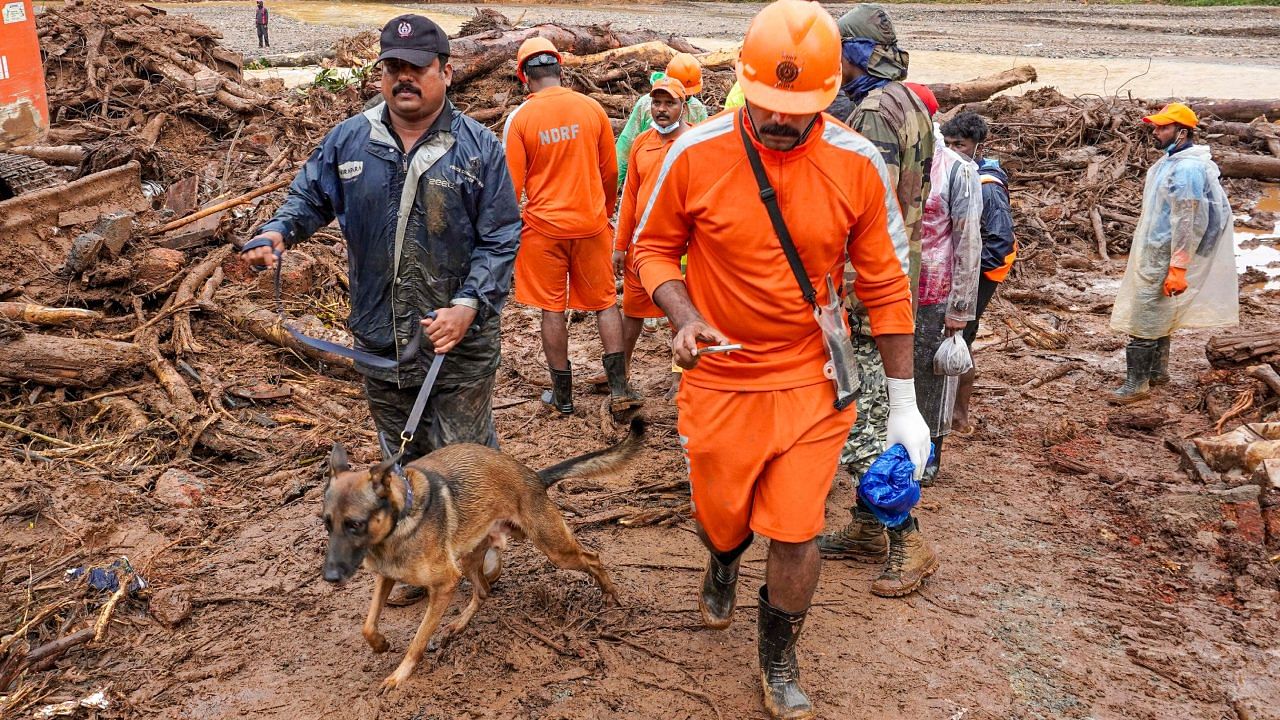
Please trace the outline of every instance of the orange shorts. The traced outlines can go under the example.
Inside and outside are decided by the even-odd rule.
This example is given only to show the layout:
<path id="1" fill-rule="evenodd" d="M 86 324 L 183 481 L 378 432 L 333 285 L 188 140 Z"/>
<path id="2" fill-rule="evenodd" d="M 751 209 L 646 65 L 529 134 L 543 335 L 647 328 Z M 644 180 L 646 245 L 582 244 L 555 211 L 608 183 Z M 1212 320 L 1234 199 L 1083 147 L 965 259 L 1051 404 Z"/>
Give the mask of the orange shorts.
<path id="1" fill-rule="evenodd" d="M 665 316 L 664 312 L 655 304 L 643 286 L 633 264 L 632 252 L 629 247 L 624 264 L 622 311 L 625 316 L 633 318 L 660 318 Z"/>
<path id="2" fill-rule="evenodd" d="M 678 429 L 688 464 L 694 515 L 717 550 L 727 551 L 738 546 L 752 531 L 782 542 L 806 542 L 822 532 L 825 504 L 837 467 L 839 457 L 857 413 L 854 405 L 840 412 L 833 408 L 834 394 L 829 382 L 779 391 L 737 392 L 706 389 L 683 382 L 678 395 Z"/>
<path id="3" fill-rule="evenodd" d="M 551 312 L 562 312 L 568 309 L 588 311 L 598 311 L 613 306 L 617 300 L 612 263 L 612 231 L 607 227 L 595 236 L 580 238 L 553 238 L 540 234 L 525 223 L 515 263 L 515 301 Z"/>

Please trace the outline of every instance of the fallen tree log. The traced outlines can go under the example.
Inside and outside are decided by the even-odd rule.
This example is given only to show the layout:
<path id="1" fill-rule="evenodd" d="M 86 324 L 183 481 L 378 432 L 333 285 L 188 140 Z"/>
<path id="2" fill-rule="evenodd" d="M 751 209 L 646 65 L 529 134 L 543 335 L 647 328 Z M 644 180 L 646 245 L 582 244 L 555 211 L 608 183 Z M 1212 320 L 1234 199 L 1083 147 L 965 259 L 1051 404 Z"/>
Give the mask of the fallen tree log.
<path id="1" fill-rule="evenodd" d="M 697 53 L 698 49 L 679 36 L 664 35 L 651 31 L 619 32 L 605 26 L 569 26 L 547 23 L 528 28 L 504 31 L 494 31 L 453 39 L 450 44 L 454 69 L 452 87 L 456 89 L 473 79 L 485 74 L 513 60 L 521 43 L 532 37 L 543 37 L 551 41 L 560 52 L 583 56 L 623 47 L 656 41 L 664 43 L 681 52 Z"/>
<path id="2" fill-rule="evenodd" d="M 240 301 L 218 309 L 228 320 L 257 338 L 290 350 L 300 355 L 326 364 L 347 374 L 353 374 L 355 370 L 351 360 L 313 348 L 297 341 L 282 325 L 277 314 L 246 301 Z M 296 320 L 286 319 L 284 323 L 300 332 L 315 332 L 300 325 Z"/>
<path id="3" fill-rule="evenodd" d="M 141 366 L 145 358 L 142 348 L 132 343 L 83 338 L 79 339 L 32 333 L 26 333 L 13 340 L 0 344 L 0 377 L 16 380 L 26 380 L 46 385 L 72 387 L 102 387 L 116 372 L 135 369 Z"/>
<path id="4" fill-rule="evenodd" d="M 1280 362 L 1280 337 L 1272 332 L 1248 332 L 1246 333 L 1230 333 L 1211 338 L 1206 345 L 1206 356 L 1212 366 L 1219 368 L 1229 368 L 1256 365 L 1262 362 Z"/>
<path id="5" fill-rule="evenodd" d="M 1280 181 L 1280 157 L 1223 152 L 1213 152 L 1213 158 L 1220 170 L 1223 177 L 1236 178 L 1246 178 L 1267 181 Z"/>
<path id="6" fill-rule="evenodd" d="M 566 67 L 590 66 L 607 63 L 616 64 L 633 61 L 641 63 L 649 67 L 658 68 L 664 67 L 679 52 L 664 42 L 653 41 L 616 48 L 588 55 L 564 55 L 562 64 Z"/>
<path id="7" fill-rule="evenodd" d="M 305 67 L 319 65 L 325 60 L 336 58 L 336 50 L 330 49 L 322 52 L 307 51 L 303 52 L 250 56 L 243 59 L 247 62 L 259 64 L 263 67 Z"/>
<path id="8" fill-rule="evenodd" d="M 1210 116 L 1227 121 L 1249 122 L 1261 116 L 1274 120 L 1280 117 L 1280 99 L 1224 99 L 1220 100 L 1206 99 L 1183 100 L 1173 98 L 1151 102 L 1151 107 L 1162 106 L 1171 102 L 1186 102 L 1201 117 Z"/>
<path id="9" fill-rule="evenodd" d="M 68 325 L 80 322 L 96 320 L 103 318 L 101 313 L 96 311 L 78 308 L 60 308 L 20 302 L 0 302 L 0 315 L 10 319 L 38 325 Z"/>
<path id="10" fill-rule="evenodd" d="M 84 160 L 86 153 L 84 147 L 77 145 L 59 145 L 55 146 L 19 146 L 5 151 L 10 153 L 28 156 L 50 164 L 69 166 L 77 166 Z"/>
<path id="11" fill-rule="evenodd" d="M 947 109 L 960 104 L 983 101 L 1004 90 L 1018 85 L 1036 81 L 1037 75 L 1035 68 L 1031 66 L 1019 66 L 994 75 L 981 77 L 958 83 L 936 83 L 928 85 L 935 95 L 941 109 Z"/>

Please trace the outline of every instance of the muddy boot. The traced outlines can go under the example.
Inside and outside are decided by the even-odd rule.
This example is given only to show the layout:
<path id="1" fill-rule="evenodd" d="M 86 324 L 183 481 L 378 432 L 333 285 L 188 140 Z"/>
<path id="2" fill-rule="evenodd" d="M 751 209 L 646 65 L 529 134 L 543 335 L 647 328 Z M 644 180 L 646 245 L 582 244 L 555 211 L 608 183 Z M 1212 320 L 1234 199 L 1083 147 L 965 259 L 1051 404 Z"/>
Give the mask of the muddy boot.
<path id="1" fill-rule="evenodd" d="M 738 569 L 741 556 L 751 544 L 754 538 L 752 533 L 736 548 L 725 553 L 710 552 L 698 601 L 699 609 L 706 627 L 713 629 L 725 629 L 731 624 L 734 609 L 736 605 L 736 588 L 738 577 Z"/>
<path id="2" fill-rule="evenodd" d="M 427 595 L 426 590 L 422 587 L 411 585 L 401 585 L 387 597 L 386 604 L 393 607 L 404 607 L 413 605 L 424 599 Z"/>
<path id="3" fill-rule="evenodd" d="M 485 556 L 482 561 L 482 573 L 488 583 L 492 584 L 500 578 L 503 567 L 503 562 L 501 551 L 496 547 L 491 547 L 486 550 Z"/>
<path id="4" fill-rule="evenodd" d="M 768 586 L 762 586 L 759 593 L 758 610 L 758 644 L 761 679 L 765 706 L 771 717 L 777 720 L 792 720 L 815 717 L 812 705 L 804 691 L 800 686 L 796 648 L 803 626 L 807 612 L 790 613 L 771 606 L 768 602 Z"/>
<path id="5" fill-rule="evenodd" d="M 1170 354 L 1171 336 L 1165 336 L 1157 341 L 1156 353 L 1154 357 L 1154 362 L 1149 380 L 1150 386 L 1157 386 L 1169 383 L 1171 379 L 1168 370 Z"/>
<path id="6" fill-rule="evenodd" d="M 549 369 L 552 381 L 553 389 L 548 391 L 544 391 L 541 398 L 542 402 L 563 414 L 568 415 L 574 413 L 574 407 L 572 393 L 572 368 L 571 363 L 569 369 L 563 370 Z"/>
<path id="7" fill-rule="evenodd" d="M 1125 384 L 1113 391 L 1108 401 L 1112 404 L 1129 404 L 1146 398 L 1150 395 L 1149 378 L 1155 363 L 1157 351 L 1157 341 L 1132 337 L 1126 349 L 1127 373 Z"/>
<path id="8" fill-rule="evenodd" d="M 603 354 L 602 360 L 607 374 L 611 398 L 610 411 L 617 417 L 639 408 L 644 404 L 644 399 L 630 384 L 627 377 L 627 366 L 624 352 Z"/>
<path id="9" fill-rule="evenodd" d="M 879 563 L 885 560 L 888 547 L 884 526 L 860 501 L 851 509 L 852 519 L 845 527 L 836 532 L 819 536 L 816 541 L 821 554 L 827 558 L 845 558 L 863 562 Z"/>
<path id="10" fill-rule="evenodd" d="M 870 592 L 881 597 L 902 597 L 916 590 L 925 578 L 933 574 L 939 566 L 938 557 L 919 531 L 918 520 L 912 515 L 900 529 L 889 528 L 887 532 L 889 540 L 889 555 L 881 574 L 872 584 Z"/>

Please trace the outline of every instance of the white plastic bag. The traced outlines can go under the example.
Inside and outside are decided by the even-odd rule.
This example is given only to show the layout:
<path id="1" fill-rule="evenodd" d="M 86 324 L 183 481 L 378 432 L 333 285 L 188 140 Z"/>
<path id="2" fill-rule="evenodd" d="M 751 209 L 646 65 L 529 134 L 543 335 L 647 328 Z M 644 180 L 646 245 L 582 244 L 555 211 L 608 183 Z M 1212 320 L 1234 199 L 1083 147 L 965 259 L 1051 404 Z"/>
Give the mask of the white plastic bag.
<path id="1" fill-rule="evenodd" d="M 956 332 L 944 339 L 933 359 L 933 369 L 935 374 L 955 377 L 963 374 L 974 367 L 971 355 L 961 333 Z"/>

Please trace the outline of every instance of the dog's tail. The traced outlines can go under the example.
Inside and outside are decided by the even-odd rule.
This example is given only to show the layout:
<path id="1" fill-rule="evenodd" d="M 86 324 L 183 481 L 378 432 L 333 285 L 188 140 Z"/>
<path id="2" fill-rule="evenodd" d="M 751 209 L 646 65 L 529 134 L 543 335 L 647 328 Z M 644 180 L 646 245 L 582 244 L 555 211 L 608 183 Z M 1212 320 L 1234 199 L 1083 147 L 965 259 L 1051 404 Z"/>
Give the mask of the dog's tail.
<path id="1" fill-rule="evenodd" d="M 596 451 L 567 460 L 537 472 L 545 487 L 549 487 L 559 481 L 571 477 L 586 478 L 615 472 L 625 466 L 641 446 L 646 432 L 647 422 L 642 418 L 636 417 L 631 420 L 628 435 L 620 442 L 608 448 Z"/>

